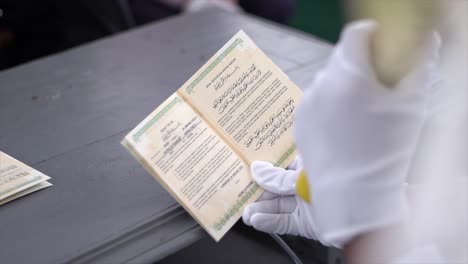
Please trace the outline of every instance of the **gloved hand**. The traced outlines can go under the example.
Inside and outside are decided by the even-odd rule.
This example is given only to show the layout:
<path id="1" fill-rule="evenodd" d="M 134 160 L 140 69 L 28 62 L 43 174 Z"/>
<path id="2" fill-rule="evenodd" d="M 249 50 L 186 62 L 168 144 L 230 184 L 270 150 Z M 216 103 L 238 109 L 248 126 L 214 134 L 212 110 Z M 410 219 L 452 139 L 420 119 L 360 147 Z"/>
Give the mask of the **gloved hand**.
<path id="1" fill-rule="evenodd" d="M 422 52 L 415 68 L 394 88 L 390 89 L 379 83 L 373 71 L 369 56 L 370 36 L 377 27 L 376 23 L 369 21 L 352 23 L 345 30 L 327 65 L 322 72 L 318 73 L 312 87 L 305 91 L 304 97 L 296 113 L 295 136 L 298 149 L 302 156 L 311 192 L 312 203 L 308 211 L 316 228 L 315 233 L 321 242 L 339 247 L 356 236 L 386 226 L 404 222 L 407 217 L 407 205 L 403 186 L 426 115 L 426 109 L 434 84 L 435 69 L 440 43 L 438 36 L 432 36 L 426 47 L 421 47 Z"/>
<path id="2" fill-rule="evenodd" d="M 244 209 L 242 218 L 245 224 L 251 226 L 260 231 L 269 233 L 299 235 L 311 239 L 316 239 L 315 232 L 315 228 L 310 212 L 309 205 L 295 195 L 295 191 L 296 181 L 302 167 L 300 156 L 296 158 L 287 169 L 276 167 L 267 162 L 259 161 L 254 161 L 251 166 L 251 171 L 253 178 L 259 186 L 266 190 L 258 200 L 254 203 L 249 205 Z"/>

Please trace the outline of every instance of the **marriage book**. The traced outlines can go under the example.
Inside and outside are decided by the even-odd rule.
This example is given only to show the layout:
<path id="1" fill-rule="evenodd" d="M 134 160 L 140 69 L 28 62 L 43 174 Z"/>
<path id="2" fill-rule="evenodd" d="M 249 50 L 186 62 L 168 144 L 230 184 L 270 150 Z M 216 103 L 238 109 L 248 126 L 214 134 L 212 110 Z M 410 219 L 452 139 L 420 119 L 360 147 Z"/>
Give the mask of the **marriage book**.
<path id="1" fill-rule="evenodd" d="M 255 160 L 262 160 L 270 162 L 276 166 L 287 167 L 297 154 L 292 135 L 292 129 L 295 109 L 302 95 L 301 90 L 288 78 L 286 74 L 265 55 L 244 32 L 240 31 L 231 39 L 181 87 L 150 114 L 125 137 L 122 144 L 141 164 L 186 210 L 216 241 L 220 240 L 242 215 L 242 211 L 246 205 L 255 201 L 264 191 L 251 179 L 250 164 Z"/>

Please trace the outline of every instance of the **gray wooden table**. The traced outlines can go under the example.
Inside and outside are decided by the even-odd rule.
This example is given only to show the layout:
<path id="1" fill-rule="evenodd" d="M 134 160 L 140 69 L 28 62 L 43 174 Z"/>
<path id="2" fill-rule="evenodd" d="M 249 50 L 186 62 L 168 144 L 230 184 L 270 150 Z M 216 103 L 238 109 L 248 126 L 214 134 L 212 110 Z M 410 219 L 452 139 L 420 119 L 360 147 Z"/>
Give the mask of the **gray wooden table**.
<path id="1" fill-rule="evenodd" d="M 0 73 L 0 149 L 52 177 L 53 186 L 0 207 L 0 263 L 135 263 L 150 263 L 186 246 L 205 236 L 204 232 L 161 186 L 141 167 L 119 143 L 125 134 L 171 94 L 238 30 L 242 29 L 301 87 L 305 87 L 312 79 L 316 71 L 322 66 L 330 51 L 330 45 L 295 31 L 244 15 L 224 13 L 216 10 L 207 10 L 200 13 L 180 16 L 101 40 Z"/>

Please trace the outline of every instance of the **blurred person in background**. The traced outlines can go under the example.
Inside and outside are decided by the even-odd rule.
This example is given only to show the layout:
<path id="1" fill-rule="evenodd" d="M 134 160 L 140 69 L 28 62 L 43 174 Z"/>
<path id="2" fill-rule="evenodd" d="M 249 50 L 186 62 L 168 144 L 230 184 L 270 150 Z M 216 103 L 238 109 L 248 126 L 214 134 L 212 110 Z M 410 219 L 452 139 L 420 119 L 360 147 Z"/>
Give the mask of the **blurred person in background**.
<path id="1" fill-rule="evenodd" d="M 208 7 L 216 7 L 231 12 L 240 12 L 244 11 L 280 23 L 287 23 L 294 13 L 296 5 L 296 0 L 86 0 L 70 1 L 48 0 L 41 1 L 29 0 L 0 0 L 0 70 L 51 54 L 140 25 L 165 18 L 185 12 L 195 12 Z"/>
<path id="2" fill-rule="evenodd" d="M 246 12 L 280 23 L 287 23 L 294 13 L 296 5 L 296 0 L 161 0 L 157 1 L 139 0 L 130 0 L 129 3 L 135 15 L 136 21 L 139 24 L 143 23 L 185 11 L 191 12 L 198 11 L 204 8 L 212 7 L 216 7 L 233 12 L 244 10 Z"/>

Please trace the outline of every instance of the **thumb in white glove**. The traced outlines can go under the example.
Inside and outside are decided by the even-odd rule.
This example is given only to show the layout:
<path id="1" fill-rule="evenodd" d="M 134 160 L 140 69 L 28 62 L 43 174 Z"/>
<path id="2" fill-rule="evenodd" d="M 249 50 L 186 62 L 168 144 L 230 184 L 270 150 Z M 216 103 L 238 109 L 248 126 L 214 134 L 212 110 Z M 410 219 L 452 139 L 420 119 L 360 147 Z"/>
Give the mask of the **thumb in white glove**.
<path id="1" fill-rule="evenodd" d="M 287 169 L 276 167 L 267 162 L 259 161 L 254 161 L 251 167 L 251 171 L 253 178 L 259 186 L 266 190 L 264 194 L 254 203 L 249 205 L 245 208 L 242 216 L 245 224 L 251 226 L 260 231 L 270 233 L 281 234 L 299 235 L 311 239 L 316 239 L 315 228 L 310 212 L 309 205 L 297 196 L 295 191 L 296 181 L 302 167 L 299 156 Z"/>

